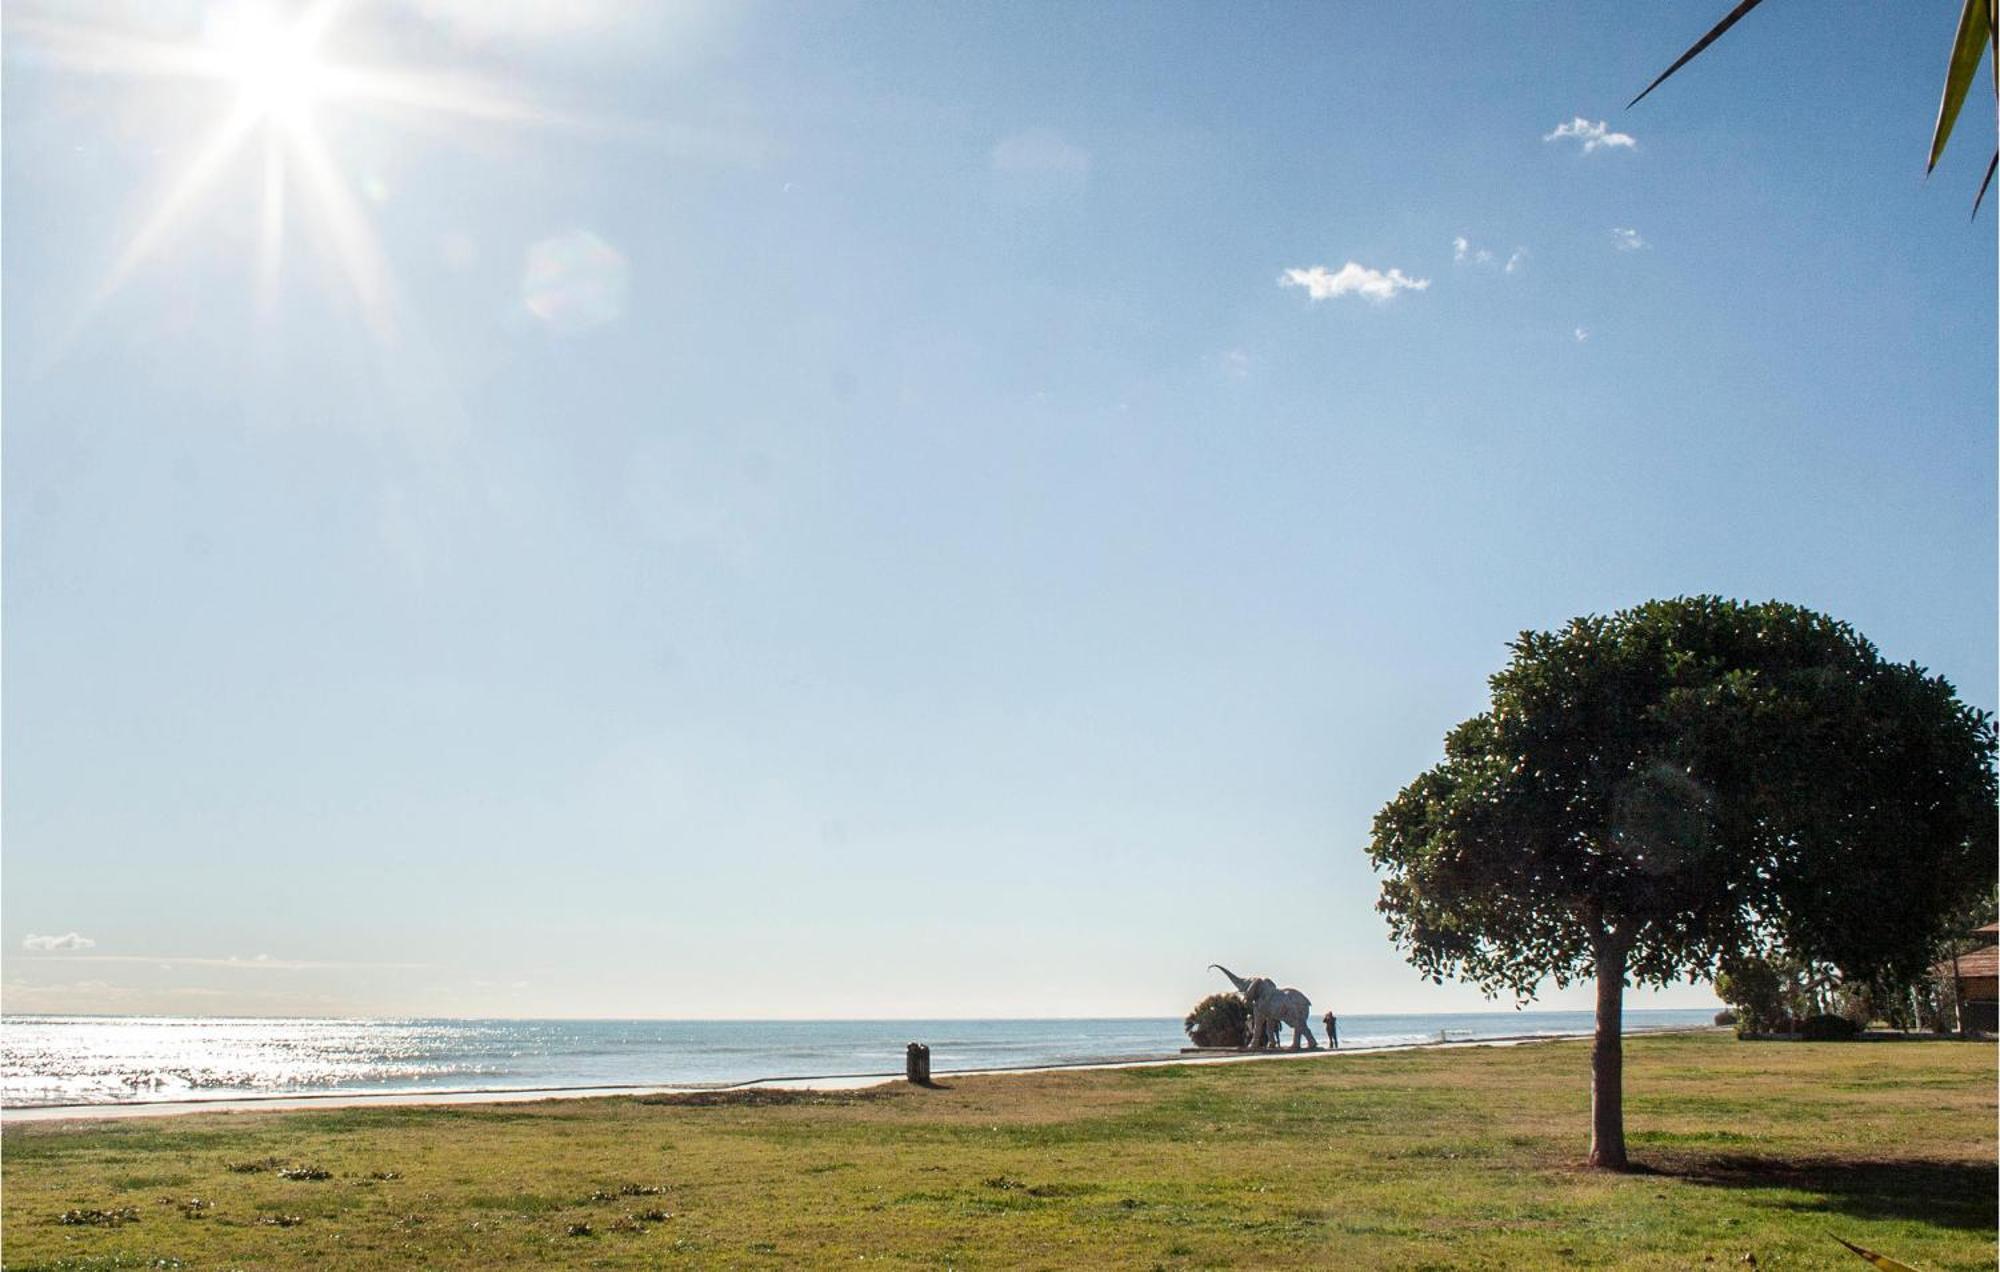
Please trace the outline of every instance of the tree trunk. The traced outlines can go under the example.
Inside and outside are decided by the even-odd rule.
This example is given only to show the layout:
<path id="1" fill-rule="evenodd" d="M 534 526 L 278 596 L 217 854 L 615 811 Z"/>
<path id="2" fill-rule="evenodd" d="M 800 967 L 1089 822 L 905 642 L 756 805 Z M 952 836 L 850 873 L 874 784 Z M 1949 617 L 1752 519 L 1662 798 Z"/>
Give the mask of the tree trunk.
<path id="1" fill-rule="evenodd" d="M 1592 1056 L 1592 1137 L 1589 1165 L 1614 1171 L 1628 1168 L 1622 1113 L 1622 994 L 1625 965 L 1623 948 L 1609 937 L 1600 937 L 1596 951 L 1596 1014 Z"/>
<path id="2" fill-rule="evenodd" d="M 1953 1020 L 1956 1032 L 1963 1033 L 1966 1027 L 1963 1012 L 1962 981 L 1960 970 L 1959 955 L 1956 944 L 1953 944 L 1951 960 L 1953 972 L 1952 983 L 1952 998 Z"/>

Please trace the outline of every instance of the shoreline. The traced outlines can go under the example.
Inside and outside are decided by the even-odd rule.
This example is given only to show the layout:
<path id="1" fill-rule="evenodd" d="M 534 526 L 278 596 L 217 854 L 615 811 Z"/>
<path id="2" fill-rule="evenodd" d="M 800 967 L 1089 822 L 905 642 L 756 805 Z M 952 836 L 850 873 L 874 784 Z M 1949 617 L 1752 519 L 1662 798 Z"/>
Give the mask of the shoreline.
<path id="1" fill-rule="evenodd" d="M 906 1081 L 901 1072 L 761 1077 L 730 1083 L 635 1084 L 399 1091 L 339 1091 L 199 1097 L 167 1101 L 91 1104 L 49 1104 L 0 1107 L 0 1124 L 104 1121 L 216 1113 L 294 1112 L 308 1109 L 474 1105 L 754 1090 L 857 1090 Z M 1590 1038 L 1588 1030 L 1344 1048 L 1200 1053 L 1028 1065 L 937 1070 L 937 1079 L 1037 1073 L 1307 1060 L 1488 1046 L 1511 1047 Z M 1693 1026 L 1629 1031 L 1625 1037 L 1702 1033 L 1721 1027 Z"/>

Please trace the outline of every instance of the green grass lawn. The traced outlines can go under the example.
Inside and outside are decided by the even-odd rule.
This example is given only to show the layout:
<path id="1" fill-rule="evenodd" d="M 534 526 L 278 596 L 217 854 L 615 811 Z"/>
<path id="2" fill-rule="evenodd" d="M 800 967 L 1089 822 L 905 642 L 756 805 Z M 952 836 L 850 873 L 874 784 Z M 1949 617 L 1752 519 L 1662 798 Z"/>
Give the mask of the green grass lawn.
<path id="1" fill-rule="evenodd" d="M 1208 1266 L 1254 1262 L 1394 1268 L 1745 1267 L 1867 1268 L 1833 1242 L 1833 1233 L 1923 1268 L 1993 1269 L 1996 1237 L 1996 1049 L 1972 1043 L 1759 1044 L 1702 1034 L 1630 1041 L 1625 1100 L 1636 1173 L 1612 1176 L 1578 1167 L 1587 1147 L 1588 1045 L 1565 1043 L 1234 1065 L 950 1078 L 943 1088 L 762 1096 L 756 1103 L 615 1098 L 507 1105 L 214 1114 L 122 1122 L 18 1125 L 4 1133 L 4 1256 L 6 1268 L 216 1267 L 801 1266 L 869 1262 L 979 1267 Z M 59 1222 L 66 1211 L 135 1214 L 105 1226 Z M 276 1168 L 316 1164 L 330 1178 L 283 1178 Z"/>

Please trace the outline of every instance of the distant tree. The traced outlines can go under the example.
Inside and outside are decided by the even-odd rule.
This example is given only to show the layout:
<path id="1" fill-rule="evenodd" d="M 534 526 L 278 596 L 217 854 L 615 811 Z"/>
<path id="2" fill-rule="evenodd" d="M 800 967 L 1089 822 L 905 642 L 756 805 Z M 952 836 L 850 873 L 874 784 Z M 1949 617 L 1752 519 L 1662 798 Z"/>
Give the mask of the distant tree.
<path id="1" fill-rule="evenodd" d="M 1831 1011 L 1863 1027 L 1878 1019 L 1898 1029 L 1955 1029 L 1956 987 L 1948 973 L 1952 954 L 1967 952 L 1981 944 L 1973 930 L 1992 921 L 1998 899 L 1992 890 L 1974 893 L 1941 924 L 1941 940 L 1930 953 L 1928 967 L 1888 966 L 1865 980 L 1842 979 L 1830 965 L 1806 963 L 1782 951 L 1737 955 L 1724 959 L 1714 980 L 1717 995 L 1737 1010 L 1743 1033 L 1786 1031 L 1811 1014 Z"/>
<path id="2" fill-rule="evenodd" d="M 1724 957 L 1714 979 L 1716 995 L 1733 1009 L 1740 1034 L 1789 1032 L 1798 1020 L 1814 1012 L 1817 1005 L 1807 987 L 1805 969 L 1795 960 L 1783 954 L 1752 952 Z"/>
<path id="3" fill-rule="evenodd" d="M 1492 706 L 1447 735 L 1444 761 L 1412 782 L 1376 816 L 1369 853 L 1383 881 L 1378 907 L 1413 963 L 1438 982 L 1448 975 L 1527 1001 L 1545 978 L 1559 986 L 1596 979 L 1591 1163 L 1623 1168 L 1621 988 L 1713 975 L 1725 959 L 1780 949 L 1856 979 L 1918 973 L 1955 912 L 1994 880 L 1995 736 L 1992 717 L 1961 702 L 1947 682 L 1913 665 L 1892 665 L 1848 625 L 1795 606 L 1695 597 L 1649 603 L 1608 617 L 1579 617 L 1557 633 L 1523 632 L 1491 684 Z"/>

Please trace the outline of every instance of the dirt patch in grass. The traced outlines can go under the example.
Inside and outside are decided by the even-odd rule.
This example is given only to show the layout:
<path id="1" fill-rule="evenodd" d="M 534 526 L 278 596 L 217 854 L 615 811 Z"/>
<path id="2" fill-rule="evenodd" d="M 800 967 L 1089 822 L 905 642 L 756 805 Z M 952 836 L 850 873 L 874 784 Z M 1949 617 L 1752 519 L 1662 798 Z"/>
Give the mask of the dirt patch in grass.
<path id="1" fill-rule="evenodd" d="M 807 1090 L 772 1088 L 748 1088 L 735 1090 L 670 1093 L 633 1097 L 637 1103 L 645 1105 L 697 1108 L 751 1108 L 801 1106 L 841 1106 L 878 1103 L 895 1098 L 903 1093 L 896 1087 L 872 1087 L 852 1090 Z"/>

